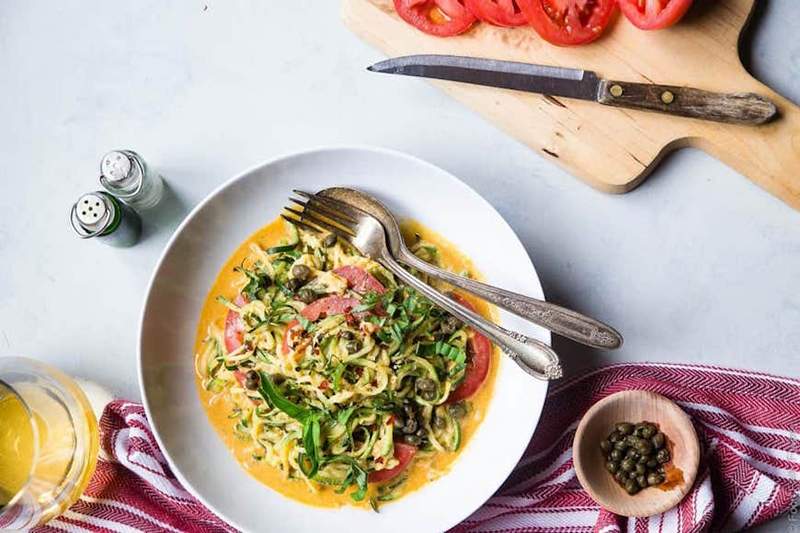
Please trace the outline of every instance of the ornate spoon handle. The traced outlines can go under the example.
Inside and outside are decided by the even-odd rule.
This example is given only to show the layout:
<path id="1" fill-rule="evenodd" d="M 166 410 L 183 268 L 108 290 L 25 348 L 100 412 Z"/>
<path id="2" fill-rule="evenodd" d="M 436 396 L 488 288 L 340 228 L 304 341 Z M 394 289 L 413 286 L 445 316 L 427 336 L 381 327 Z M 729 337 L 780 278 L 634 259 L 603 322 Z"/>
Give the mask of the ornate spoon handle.
<path id="1" fill-rule="evenodd" d="M 397 259 L 409 266 L 462 289 L 555 333 L 591 347 L 603 349 L 617 349 L 623 344 L 623 338 L 615 329 L 599 321 L 560 306 L 499 288 L 451 273 L 428 264 L 409 252 L 404 250 Z"/>

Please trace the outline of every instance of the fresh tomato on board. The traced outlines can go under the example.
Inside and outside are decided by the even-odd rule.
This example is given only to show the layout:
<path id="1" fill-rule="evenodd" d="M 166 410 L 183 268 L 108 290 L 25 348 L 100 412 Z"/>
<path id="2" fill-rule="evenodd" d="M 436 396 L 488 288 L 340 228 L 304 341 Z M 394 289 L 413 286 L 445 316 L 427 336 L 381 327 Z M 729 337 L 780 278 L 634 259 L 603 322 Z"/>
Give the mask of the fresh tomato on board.
<path id="1" fill-rule="evenodd" d="M 462 33 L 471 27 L 477 18 L 464 6 L 464 0 L 394 0 L 394 5 L 397 12 L 405 21 L 422 31 L 435 36 L 446 37 Z"/>
<path id="2" fill-rule="evenodd" d="M 239 313 L 229 310 L 226 316 L 224 331 L 224 341 L 228 353 L 232 352 L 239 348 L 243 343 L 246 326 Z M 233 302 L 240 307 L 247 303 L 247 299 L 240 293 Z"/>
<path id="3" fill-rule="evenodd" d="M 491 363 L 492 345 L 490 341 L 483 335 L 473 330 L 467 344 L 469 359 L 467 364 L 464 378 L 460 385 L 448 396 L 447 403 L 454 403 L 470 397 L 482 386 L 488 375 L 489 368 Z M 474 312 L 474 307 L 466 300 L 457 294 L 452 294 L 453 299 Z"/>
<path id="4" fill-rule="evenodd" d="M 347 280 L 349 288 L 358 293 L 363 294 L 372 291 L 382 295 L 385 291 L 385 287 L 377 279 L 362 268 L 351 265 L 336 268 L 333 272 L 337 275 Z"/>
<path id="5" fill-rule="evenodd" d="M 486 22 L 499 26 L 511 27 L 520 26 L 527 24 L 527 20 L 525 16 L 519 8 L 516 0 L 465 0 L 466 7 L 480 20 Z"/>
<path id="6" fill-rule="evenodd" d="M 390 480 L 398 475 L 407 468 L 415 455 L 417 451 L 416 447 L 411 445 L 394 442 L 394 457 L 399 461 L 398 465 L 390 469 L 381 470 L 372 472 L 368 475 L 368 482 L 378 483 Z"/>
<path id="7" fill-rule="evenodd" d="M 693 0 L 617 0 L 621 10 L 628 20 L 638 28 L 648 30 L 662 29 L 671 26 L 681 19 L 692 5 Z"/>
<path id="8" fill-rule="evenodd" d="M 609 23 L 616 7 L 616 0 L 517 0 L 518 4 L 528 21 L 542 38 L 555 45 L 564 46 L 585 44 L 598 38 L 603 32 Z"/>

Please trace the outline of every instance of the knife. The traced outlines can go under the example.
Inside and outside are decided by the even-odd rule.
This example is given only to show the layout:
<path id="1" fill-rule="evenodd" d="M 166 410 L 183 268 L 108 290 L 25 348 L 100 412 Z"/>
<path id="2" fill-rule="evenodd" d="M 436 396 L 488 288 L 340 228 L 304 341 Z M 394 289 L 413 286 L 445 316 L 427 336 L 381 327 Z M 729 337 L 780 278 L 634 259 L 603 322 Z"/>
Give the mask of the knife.
<path id="1" fill-rule="evenodd" d="M 770 100 L 753 93 L 717 93 L 694 88 L 601 79 L 594 71 L 479 58 L 445 55 L 412 55 L 382 61 L 368 67 L 370 71 L 453 81 L 591 101 L 606 105 L 734 124 L 757 125 L 767 122 L 777 115 L 777 108 Z"/>

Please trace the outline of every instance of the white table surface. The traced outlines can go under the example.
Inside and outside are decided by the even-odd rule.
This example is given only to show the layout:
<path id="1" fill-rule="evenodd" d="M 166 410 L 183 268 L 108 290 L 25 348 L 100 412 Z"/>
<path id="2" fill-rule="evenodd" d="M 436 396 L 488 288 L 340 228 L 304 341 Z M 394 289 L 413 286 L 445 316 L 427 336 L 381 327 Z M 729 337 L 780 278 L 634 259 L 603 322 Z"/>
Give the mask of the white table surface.
<path id="1" fill-rule="evenodd" d="M 0 355 L 22 354 L 52 362 L 71 374 L 99 382 L 125 398 L 139 399 L 135 354 L 138 316 L 150 272 L 170 235 L 189 210 L 220 183 L 249 166 L 287 152 L 334 144 L 373 144 L 402 150 L 426 159 L 454 173 L 488 199 L 516 230 L 532 257 L 549 299 L 613 323 L 625 335 L 625 346 L 615 353 L 600 353 L 557 338 L 554 343 L 571 373 L 592 365 L 624 361 L 694 362 L 745 368 L 800 377 L 800 215 L 705 153 L 687 149 L 668 157 L 640 188 L 624 196 L 610 196 L 593 190 L 421 81 L 371 75 L 363 67 L 383 57 L 349 33 L 339 21 L 337 1 L 308 0 L 287 2 L 201 0 L 174 2 L 1 0 L 0 11 Z M 171 191 L 167 201 L 145 221 L 145 238 L 137 247 L 121 250 L 77 239 L 68 225 L 68 207 L 81 193 L 95 188 L 99 157 L 107 150 L 120 147 L 136 149 L 167 178 Z M 761 0 L 761 11 L 743 48 L 753 74 L 796 102 L 800 102 L 800 14 L 793 0 Z M 787 525 L 782 518 L 768 529 L 780 531 Z"/>

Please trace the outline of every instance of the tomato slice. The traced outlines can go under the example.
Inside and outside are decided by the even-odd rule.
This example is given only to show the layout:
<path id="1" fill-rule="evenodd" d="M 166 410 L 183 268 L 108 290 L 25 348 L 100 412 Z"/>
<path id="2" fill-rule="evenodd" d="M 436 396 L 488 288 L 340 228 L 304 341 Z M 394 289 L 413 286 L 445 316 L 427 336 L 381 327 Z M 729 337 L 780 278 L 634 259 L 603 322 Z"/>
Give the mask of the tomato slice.
<path id="1" fill-rule="evenodd" d="M 358 293 L 363 294 L 372 291 L 381 294 L 385 293 L 385 288 L 377 279 L 362 268 L 351 265 L 336 268 L 333 272 L 337 275 L 347 280 L 349 288 Z"/>
<path id="2" fill-rule="evenodd" d="M 470 28 L 477 19 L 464 5 L 464 0 L 394 0 L 395 9 L 401 18 L 418 29 L 429 34 L 442 37 L 452 36 L 462 33 Z"/>
<path id="3" fill-rule="evenodd" d="M 464 379 L 457 388 L 450 393 L 445 403 L 454 403 L 470 397 L 478 391 L 487 378 L 489 369 L 491 363 L 492 345 L 488 338 L 478 332 L 471 330 L 472 334 L 468 341 L 468 353 L 470 357 L 466 367 Z M 457 294 L 451 296 L 460 304 L 474 311 L 474 307 L 465 299 Z"/>
<path id="4" fill-rule="evenodd" d="M 224 341 L 228 353 L 232 352 L 239 348 L 243 343 L 246 325 L 238 312 L 229 310 L 226 316 L 224 331 Z M 233 300 L 236 305 L 241 307 L 247 303 L 247 299 L 244 295 L 240 294 Z"/>
<path id="5" fill-rule="evenodd" d="M 395 477 L 405 470 L 409 466 L 417 451 L 415 446 L 403 443 L 394 443 L 394 457 L 399 461 L 398 465 L 390 469 L 381 470 L 372 472 L 368 475 L 368 482 L 378 483 L 387 481 Z"/>
<path id="6" fill-rule="evenodd" d="M 608 25 L 615 10 L 616 0 L 517 0 L 518 4 L 528 21 L 542 38 L 555 45 L 563 46 L 585 44 L 598 38 Z"/>
<path id="7" fill-rule="evenodd" d="M 495 25 L 508 27 L 521 26 L 527 23 L 527 19 L 518 6 L 516 0 L 465 0 L 465 5 L 478 19 Z"/>
<path id="8" fill-rule="evenodd" d="M 303 317 L 312 322 L 316 321 L 324 314 L 327 316 L 346 313 L 360 305 L 360 301 L 355 298 L 345 297 L 336 295 L 332 295 L 317 300 L 306 306 L 300 313 Z"/>
<path id="9" fill-rule="evenodd" d="M 640 29 L 649 30 L 663 29 L 672 25 L 679 21 L 692 5 L 693 0 L 617 0 L 620 8 L 623 13 L 630 22 Z"/>
<path id="10" fill-rule="evenodd" d="M 344 297 L 335 295 L 331 295 L 315 301 L 305 307 L 299 314 L 311 322 L 318 320 L 323 314 L 327 316 L 346 313 L 359 305 L 360 301 L 355 298 Z M 282 350 L 284 354 L 288 354 L 290 350 L 289 344 L 290 332 L 299 325 L 299 320 L 293 319 L 288 323 L 283 337 Z"/>

